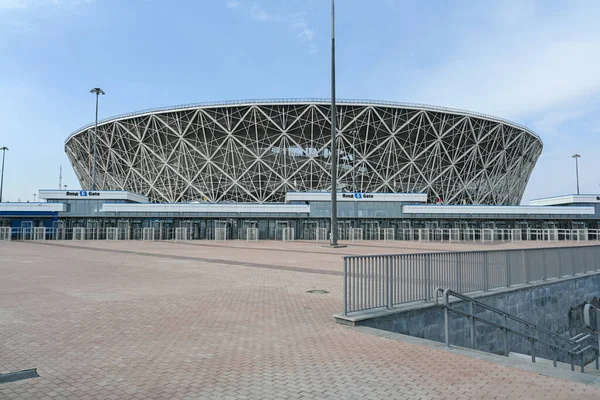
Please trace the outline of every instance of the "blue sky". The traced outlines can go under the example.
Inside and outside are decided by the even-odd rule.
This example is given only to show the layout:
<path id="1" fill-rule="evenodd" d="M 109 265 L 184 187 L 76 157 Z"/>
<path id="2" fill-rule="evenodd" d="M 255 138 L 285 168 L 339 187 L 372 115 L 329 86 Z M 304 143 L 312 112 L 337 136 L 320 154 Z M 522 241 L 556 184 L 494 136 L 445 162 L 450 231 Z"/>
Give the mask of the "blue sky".
<path id="1" fill-rule="evenodd" d="M 325 0 L 202 0 L 0 0 L 0 145 L 11 148 L 6 157 L 4 200 L 32 200 L 38 188 L 57 188 L 59 165 L 63 164 L 63 182 L 70 188 L 80 187 L 64 152 L 64 141 L 71 132 L 94 119 L 94 97 L 88 89 L 100 85 L 108 94 L 100 99 L 100 118 L 148 108 L 198 102 L 258 98 L 329 97 L 329 56 L 330 52 L 329 1 Z M 336 4 L 338 82 L 338 97 L 422 103 L 466 109 L 498 116 L 526 125 L 540 135 L 545 146 L 522 200 L 575 192 L 575 167 L 571 154 L 580 153 L 580 181 L 582 193 L 600 193 L 600 1 L 486 1 L 338 0 Z"/>

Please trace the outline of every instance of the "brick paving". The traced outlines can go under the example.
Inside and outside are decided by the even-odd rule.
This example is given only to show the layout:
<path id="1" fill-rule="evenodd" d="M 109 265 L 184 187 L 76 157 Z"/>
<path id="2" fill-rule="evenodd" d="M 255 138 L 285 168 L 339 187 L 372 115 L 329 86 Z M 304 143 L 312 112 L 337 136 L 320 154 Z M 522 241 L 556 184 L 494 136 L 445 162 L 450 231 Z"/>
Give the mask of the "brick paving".
<path id="1" fill-rule="evenodd" d="M 0 373 L 37 367 L 40 378 L 0 385 L 0 399 L 299 399 L 303 398 L 492 399 L 585 399 L 600 398 L 600 389 L 495 364 L 453 353 L 365 334 L 334 323 L 331 315 L 342 310 L 341 255 L 485 248 L 480 244 L 398 243 L 362 244 L 335 250 L 306 242 L 287 243 L 267 242 L 210 242 L 122 242 L 0 243 Z M 531 247 L 528 244 L 494 244 L 492 248 Z M 308 294 L 309 289 L 326 289 L 330 294 Z"/>

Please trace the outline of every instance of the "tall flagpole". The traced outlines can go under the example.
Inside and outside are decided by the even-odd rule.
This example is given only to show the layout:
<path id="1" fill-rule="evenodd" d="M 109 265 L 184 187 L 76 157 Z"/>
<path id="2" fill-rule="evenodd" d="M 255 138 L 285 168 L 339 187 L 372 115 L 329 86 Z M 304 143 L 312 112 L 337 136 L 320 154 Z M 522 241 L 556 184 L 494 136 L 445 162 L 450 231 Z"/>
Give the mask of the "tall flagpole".
<path id="1" fill-rule="evenodd" d="M 331 149 L 330 153 L 331 161 L 331 225 L 330 246 L 337 247 L 338 245 L 337 212 L 337 156 L 336 133 L 336 99 L 335 76 L 335 25 L 334 0 L 332 0 L 331 3 L 331 85 Z"/>

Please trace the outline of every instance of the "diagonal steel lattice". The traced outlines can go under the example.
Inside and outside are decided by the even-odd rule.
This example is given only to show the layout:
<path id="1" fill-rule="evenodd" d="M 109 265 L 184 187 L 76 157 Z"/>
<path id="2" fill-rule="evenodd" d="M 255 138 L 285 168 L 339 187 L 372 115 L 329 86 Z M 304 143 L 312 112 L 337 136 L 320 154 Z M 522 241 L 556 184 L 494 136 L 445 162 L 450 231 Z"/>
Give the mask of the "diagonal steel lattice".
<path id="1" fill-rule="evenodd" d="M 215 202 L 282 202 L 288 191 L 328 191 L 330 187 L 330 107 L 327 99 L 304 100 L 250 101 L 183 106 L 176 108 L 152 110 L 107 119 L 98 124 L 98 190 L 127 190 L 148 196 L 154 202 L 210 201 Z M 509 205 L 519 204 L 529 178 L 543 147 L 540 138 L 525 127 L 494 117 L 463 111 L 429 106 L 363 101 L 339 101 L 338 106 L 338 189 L 347 192 L 427 192 L 429 201 L 447 204 L 486 204 Z M 83 189 L 91 188 L 93 124 L 72 133 L 65 143 L 65 150 Z"/>

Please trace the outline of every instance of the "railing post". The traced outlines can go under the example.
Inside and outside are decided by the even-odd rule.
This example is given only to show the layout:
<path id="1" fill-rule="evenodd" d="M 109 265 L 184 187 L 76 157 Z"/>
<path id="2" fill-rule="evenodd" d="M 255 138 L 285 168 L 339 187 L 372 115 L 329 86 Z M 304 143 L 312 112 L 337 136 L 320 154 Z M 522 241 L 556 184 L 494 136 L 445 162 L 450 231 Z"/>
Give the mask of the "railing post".
<path id="1" fill-rule="evenodd" d="M 389 259 L 389 257 L 385 257 L 386 279 L 386 288 L 387 292 L 386 301 L 386 308 L 390 308 L 392 307 L 392 303 L 391 299 L 392 295 L 392 290 L 391 288 L 392 284 L 391 269 Z"/>
<path id="2" fill-rule="evenodd" d="M 546 251 L 548 250 L 543 249 L 539 251 L 543 252 L 542 253 L 543 274 L 543 280 L 544 282 L 547 278 L 547 274 L 546 257 Z"/>
<path id="3" fill-rule="evenodd" d="M 531 346 L 530 344 L 531 352 L 531 358 L 533 363 L 537 362 L 536 361 L 535 352 L 535 328 L 534 326 L 530 326 L 530 340 Z"/>
<path id="4" fill-rule="evenodd" d="M 521 258 L 522 266 L 524 273 L 525 279 L 525 283 L 528 284 L 530 283 L 530 276 L 528 263 L 526 262 L 526 258 L 527 258 L 525 250 L 521 250 Z"/>
<path id="5" fill-rule="evenodd" d="M 488 291 L 489 289 L 489 261 L 488 252 L 483 252 L 484 258 L 484 291 Z"/>
<path id="6" fill-rule="evenodd" d="M 455 256 L 455 264 L 456 272 L 455 270 L 457 288 L 457 292 L 462 293 L 461 275 L 460 266 L 460 253 L 456 253 Z"/>
<path id="7" fill-rule="evenodd" d="M 426 254 L 425 257 L 425 270 L 424 289 L 423 287 L 425 299 L 423 300 L 428 301 L 430 300 L 429 294 L 431 294 L 431 254 Z"/>
<path id="8" fill-rule="evenodd" d="M 348 312 L 347 297 L 348 286 L 347 277 L 347 260 L 348 259 L 344 258 L 343 266 L 344 282 L 344 289 L 343 293 L 344 301 L 344 314 L 346 317 Z"/>
<path id="9" fill-rule="evenodd" d="M 470 305 L 470 332 L 471 348 L 474 349 L 476 348 L 475 329 L 474 305 L 474 304 L 471 300 Z"/>
<path id="10" fill-rule="evenodd" d="M 508 319 L 507 314 L 504 314 L 504 342 L 505 356 L 509 356 L 508 337 Z"/>
<path id="11" fill-rule="evenodd" d="M 558 248 L 560 249 L 557 249 L 558 270 L 558 278 L 562 278 L 562 262 L 561 257 L 562 253 L 562 249 Z"/>
<path id="12" fill-rule="evenodd" d="M 506 287 L 510 287 L 511 285 L 511 260 L 510 253 L 509 251 L 505 251 L 505 264 L 506 272 L 505 270 L 506 276 Z"/>
<path id="13" fill-rule="evenodd" d="M 450 348 L 449 327 L 449 307 L 448 294 L 447 289 L 446 289 L 443 294 L 444 298 L 444 328 L 445 342 L 446 348 Z"/>

